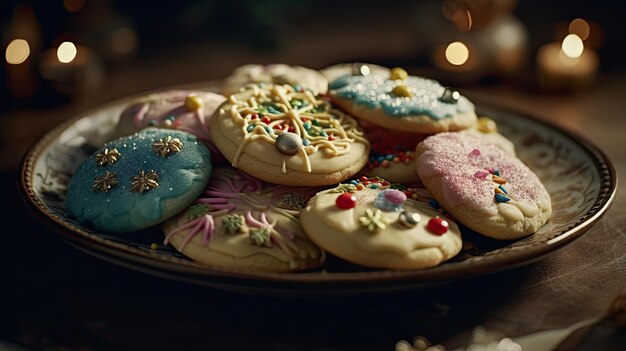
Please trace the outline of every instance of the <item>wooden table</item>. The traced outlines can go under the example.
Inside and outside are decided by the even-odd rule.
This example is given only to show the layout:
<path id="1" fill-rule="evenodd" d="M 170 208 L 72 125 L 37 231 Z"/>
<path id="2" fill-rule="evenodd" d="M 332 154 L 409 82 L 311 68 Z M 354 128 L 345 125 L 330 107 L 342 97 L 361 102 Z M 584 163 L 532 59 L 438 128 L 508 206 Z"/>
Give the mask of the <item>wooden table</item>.
<path id="1" fill-rule="evenodd" d="M 48 129 L 76 113 L 110 99 L 141 91 L 139 86 L 124 85 L 125 78 L 113 77 L 113 88 L 96 97 L 90 97 L 53 110 L 16 112 L 0 120 L 2 137 L 15 142 L 2 144 L 2 183 L 8 195 L 4 217 L 16 230 L 5 229 L 1 258 L 2 282 L 0 289 L 0 340 L 20 344 L 30 349 L 61 350 L 129 350 L 146 349 L 161 350 L 184 349 L 228 350 L 241 349 L 270 350 L 392 350 L 397 341 L 421 334 L 450 348 L 461 345 L 475 326 L 481 325 L 513 337 L 540 330 L 568 326 L 578 321 L 603 314 L 614 297 L 626 291 L 626 191 L 619 189 L 614 205 L 597 224 L 580 239 L 540 261 L 525 267 L 429 289 L 383 296 L 351 297 L 315 299 L 261 297 L 235 294 L 161 279 L 120 267 L 87 255 L 59 240 L 53 232 L 34 221 L 15 190 L 17 164 L 25 149 Z M 620 175 L 626 174 L 626 71 L 602 76 L 593 89 L 573 95 L 551 95 L 523 92 L 506 84 L 467 89 L 473 93 L 539 115 L 593 141 L 608 154 Z M 602 349 L 626 349 L 626 337 L 621 332 L 621 338 L 608 340 Z M 149 82 L 144 89 L 152 88 L 171 81 Z"/>

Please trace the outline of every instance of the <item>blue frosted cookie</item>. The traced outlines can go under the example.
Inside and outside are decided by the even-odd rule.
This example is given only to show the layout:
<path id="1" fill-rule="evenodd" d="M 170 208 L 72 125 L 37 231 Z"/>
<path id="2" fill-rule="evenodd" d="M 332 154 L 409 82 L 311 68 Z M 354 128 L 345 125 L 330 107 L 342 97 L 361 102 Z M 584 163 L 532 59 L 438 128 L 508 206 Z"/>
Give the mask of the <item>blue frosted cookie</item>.
<path id="1" fill-rule="evenodd" d="M 69 184 L 66 205 L 70 214 L 80 222 L 92 226 L 96 229 L 111 232 L 127 232 L 139 230 L 159 223 L 173 216 L 193 203 L 203 191 L 210 177 L 211 167 L 209 150 L 192 135 L 181 131 L 162 129 L 147 129 L 138 133 L 109 142 L 83 162 L 73 176 Z"/>
<path id="2" fill-rule="evenodd" d="M 437 81 L 415 76 L 410 76 L 402 68 L 394 68 L 389 73 L 379 72 L 366 75 L 344 75 L 331 82 L 329 91 L 334 104 L 353 116 L 384 128 L 394 130 L 424 134 L 432 134 L 440 132 L 464 130 L 473 126 L 476 122 L 476 115 L 474 109 L 474 105 L 457 91 L 441 86 Z"/>

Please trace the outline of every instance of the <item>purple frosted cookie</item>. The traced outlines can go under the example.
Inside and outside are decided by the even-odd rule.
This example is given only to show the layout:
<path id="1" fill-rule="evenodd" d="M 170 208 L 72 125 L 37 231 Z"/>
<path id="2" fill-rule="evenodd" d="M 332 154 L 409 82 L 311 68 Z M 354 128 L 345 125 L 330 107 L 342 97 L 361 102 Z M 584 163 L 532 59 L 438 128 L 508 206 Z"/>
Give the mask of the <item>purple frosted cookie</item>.
<path id="1" fill-rule="evenodd" d="M 202 140 L 209 141 L 210 137 L 208 129 L 208 121 L 218 107 L 227 99 L 223 96 L 215 93 L 201 91 L 181 90 L 173 90 L 164 92 L 152 94 L 140 99 L 129 106 L 123 111 L 120 117 L 117 128 L 122 135 L 128 135 L 150 126 L 155 126 L 180 130 L 190 133 Z"/>

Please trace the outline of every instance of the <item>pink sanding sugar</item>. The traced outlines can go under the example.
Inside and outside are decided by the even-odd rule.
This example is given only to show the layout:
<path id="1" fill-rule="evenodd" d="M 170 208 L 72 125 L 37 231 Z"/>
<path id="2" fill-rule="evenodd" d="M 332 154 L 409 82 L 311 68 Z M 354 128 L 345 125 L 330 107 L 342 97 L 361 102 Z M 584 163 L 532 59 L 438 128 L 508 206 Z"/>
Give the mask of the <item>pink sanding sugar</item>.
<path id="1" fill-rule="evenodd" d="M 519 159 L 509 155 L 494 145 L 469 135 L 457 133 L 439 133 L 424 140 L 421 148 L 426 150 L 420 157 L 420 161 L 417 168 L 418 174 L 421 178 L 436 177 L 442 178 L 442 188 L 443 194 L 449 206 L 476 206 L 488 213 L 495 213 L 497 209 L 494 199 L 494 188 L 498 185 L 491 180 L 491 174 L 484 170 L 489 169 L 499 169 L 501 177 L 508 182 L 503 186 L 509 191 L 510 197 L 518 201 L 535 202 L 539 201 L 543 191 L 543 186 L 537 176 L 525 165 Z"/>

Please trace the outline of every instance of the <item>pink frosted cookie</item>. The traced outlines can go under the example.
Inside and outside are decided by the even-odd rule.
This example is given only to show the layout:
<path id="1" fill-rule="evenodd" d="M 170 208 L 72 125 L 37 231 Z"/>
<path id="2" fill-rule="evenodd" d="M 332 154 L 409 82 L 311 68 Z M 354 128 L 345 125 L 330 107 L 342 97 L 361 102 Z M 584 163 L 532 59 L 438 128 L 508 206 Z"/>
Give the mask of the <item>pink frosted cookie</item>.
<path id="1" fill-rule="evenodd" d="M 188 209 L 164 224 L 165 244 L 171 244 L 179 251 L 194 260 L 204 265 L 215 267 L 277 272 L 301 270 L 321 266 L 325 258 L 324 253 L 305 235 L 298 218 L 307 201 L 315 192 L 317 188 L 282 186 L 265 183 L 233 168 L 215 168 L 203 195 Z"/>
<path id="2" fill-rule="evenodd" d="M 416 148 L 417 166 L 417 173 L 427 189 L 446 211 L 453 215 L 459 222 L 484 235 L 498 239 L 515 239 L 535 232 L 548 220 L 552 212 L 550 196 L 537 176 L 517 158 L 508 154 L 494 145 L 471 136 L 459 133 L 440 133 L 426 139 Z"/>
<path id="3" fill-rule="evenodd" d="M 224 96 L 210 92 L 183 90 L 173 90 L 164 92 L 152 94 L 135 101 L 123 111 L 120 117 L 117 128 L 120 133 L 125 135 L 134 133 L 148 126 L 158 126 L 162 128 L 170 128 L 185 131 L 194 135 L 202 140 L 210 140 L 208 128 L 208 121 L 218 107 L 226 100 Z"/>

